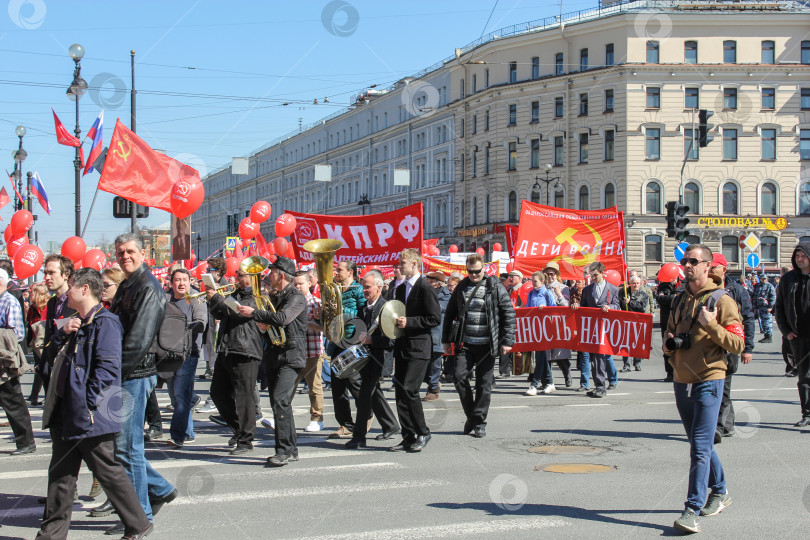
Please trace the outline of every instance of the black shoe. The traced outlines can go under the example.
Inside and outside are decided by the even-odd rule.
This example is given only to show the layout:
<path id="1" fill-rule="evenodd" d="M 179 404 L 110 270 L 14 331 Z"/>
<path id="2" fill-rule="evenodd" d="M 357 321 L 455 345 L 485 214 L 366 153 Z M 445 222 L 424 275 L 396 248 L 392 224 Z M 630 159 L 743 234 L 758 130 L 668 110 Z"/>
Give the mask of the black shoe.
<path id="1" fill-rule="evenodd" d="M 714 435 L 714 444 L 720 444 L 722 440 L 722 433 L 718 430 L 717 430 Z"/>
<path id="2" fill-rule="evenodd" d="M 217 425 L 226 427 L 229 425 L 221 415 L 210 415 L 208 420 Z"/>
<path id="3" fill-rule="evenodd" d="M 348 449 L 352 449 L 367 448 L 367 444 L 365 439 L 352 439 L 345 443 L 344 447 Z"/>
<path id="4" fill-rule="evenodd" d="M 276 455 L 269 457 L 266 462 L 267 466 L 276 467 L 280 467 L 294 461 L 298 461 L 298 456 L 291 454 L 276 454 Z"/>
<path id="5" fill-rule="evenodd" d="M 587 387 L 583 386 L 581 386 L 575 390 L 578 392 L 582 392 L 584 391 L 588 392 L 592 391 Z"/>
<path id="6" fill-rule="evenodd" d="M 605 390 L 596 388 L 587 394 L 589 397 L 596 398 L 603 398 L 605 397 L 607 393 Z"/>
<path id="7" fill-rule="evenodd" d="M 810 418 L 803 418 L 795 424 L 794 423 L 794 427 L 805 427 L 809 425 L 810 425 Z"/>
<path id="8" fill-rule="evenodd" d="M 243 444 L 241 445 L 237 444 L 237 446 L 230 451 L 229 454 L 234 456 L 241 455 L 249 453 L 253 451 L 253 444 Z"/>
<path id="9" fill-rule="evenodd" d="M 479 426 L 474 429 L 474 430 L 472 434 L 473 437 L 478 438 L 482 438 L 486 436 L 486 431 L 485 426 Z"/>
<path id="10" fill-rule="evenodd" d="M 565 385 L 566 387 L 570 387 L 573 385 L 573 381 L 572 377 L 569 376 L 565 378 Z"/>
<path id="11" fill-rule="evenodd" d="M 475 427 L 472 421 L 471 420 L 467 420 L 464 425 L 463 432 L 464 435 L 467 435 L 471 433 Z"/>
<path id="12" fill-rule="evenodd" d="M 394 446 L 389 447 L 389 451 L 396 452 L 408 450 L 415 441 L 408 439 L 404 439 Z"/>
<path id="13" fill-rule="evenodd" d="M 760 343 L 771 343 L 772 341 L 772 336 L 770 335 L 766 335 L 760 340 L 757 341 Z"/>
<path id="14" fill-rule="evenodd" d="M 31 443 L 31 444 L 24 446 L 18 448 L 9 455 L 15 456 L 28 454 L 36 452 L 36 443 Z"/>
<path id="15" fill-rule="evenodd" d="M 109 499 L 101 505 L 91 509 L 89 513 L 90 517 L 102 517 L 107 516 L 112 514 L 115 510 Z"/>
<path id="16" fill-rule="evenodd" d="M 392 438 L 401 433 L 401 429 L 394 429 L 394 430 L 381 433 L 375 437 L 375 440 L 387 440 Z"/>
<path id="17" fill-rule="evenodd" d="M 162 431 L 154 428 L 150 428 L 144 435 L 144 441 L 155 441 L 161 439 L 163 435 Z"/>
<path id="18" fill-rule="evenodd" d="M 128 534 L 122 536 L 122 540 L 140 540 L 144 538 L 153 532 L 154 524 L 150 523 L 148 527 L 140 532 L 136 532 Z"/>
<path id="19" fill-rule="evenodd" d="M 213 376 L 213 372 L 211 368 L 206 368 L 205 372 L 199 377 L 200 379 L 204 380 L 208 378 L 212 378 Z"/>
<path id="20" fill-rule="evenodd" d="M 631 370 L 630 366 L 628 365 L 624 365 L 621 370 L 621 372 L 630 372 Z"/>
<path id="21" fill-rule="evenodd" d="M 642 371 L 642 368 L 640 364 L 638 364 L 634 366 L 635 371 Z"/>
<path id="22" fill-rule="evenodd" d="M 671 375 L 667 375 L 664 380 L 664 382 L 674 382 L 674 377 Z"/>
<path id="23" fill-rule="evenodd" d="M 173 489 L 170 493 L 162 497 L 152 498 L 149 499 L 152 508 L 152 512 L 153 516 L 157 515 L 157 514 L 164 505 L 171 502 L 178 497 L 178 493 L 177 489 Z"/>
<path id="24" fill-rule="evenodd" d="M 788 377 L 797 377 L 798 373 L 796 369 L 790 369 L 785 372 L 785 376 Z"/>
<path id="25" fill-rule="evenodd" d="M 419 452 L 425 447 L 426 447 L 431 438 L 431 434 L 427 434 L 422 436 L 423 435 L 418 436 L 413 444 L 406 450 L 411 453 Z"/>
<path id="26" fill-rule="evenodd" d="M 108 529 L 103 533 L 106 535 L 112 536 L 125 535 L 125 525 L 120 521 Z"/>
<path id="27" fill-rule="evenodd" d="M 236 436 L 235 435 L 229 439 L 227 444 L 228 444 L 229 447 L 233 447 L 236 446 L 237 442 Z"/>
<path id="28" fill-rule="evenodd" d="M 613 390 L 617 387 L 617 383 L 610 383 L 607 388 L 607 390 Z"/>

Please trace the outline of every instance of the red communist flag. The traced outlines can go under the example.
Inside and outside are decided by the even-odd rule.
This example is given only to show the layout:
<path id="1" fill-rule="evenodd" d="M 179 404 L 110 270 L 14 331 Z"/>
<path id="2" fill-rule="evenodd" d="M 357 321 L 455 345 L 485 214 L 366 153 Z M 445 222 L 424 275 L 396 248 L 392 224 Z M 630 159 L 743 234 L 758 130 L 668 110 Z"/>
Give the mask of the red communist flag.
<path id="1" fill-rule="evenodd" d="M 55 112 L 52 108 L 55 125 L 55 129 L 58 143 L 63 145 L 75 147 L 81 146 L 81 143 L 79 139 L 73 135 L 71 135 L 67 129 L 59 119 Z"/>
<path id="2" fill-rule="evenodd" d="M 171 193 L 173 184 L 181 180 L 191 183 L 200 183 L 200 177 L 198 171 L 176 160 L 154 151 L 141 139 L 118 120 L 110 144 L 109 149 L 99 183 L 99 189 L 109 192 L 141 205 L 152 207 L 171 212 Z"/>
<path id="3" fill-rule="evenodd" d="M 5 187 L 3 187 L 0 191 L 0 209 L 7 205 L 11 200 L 5 189 Z"/>

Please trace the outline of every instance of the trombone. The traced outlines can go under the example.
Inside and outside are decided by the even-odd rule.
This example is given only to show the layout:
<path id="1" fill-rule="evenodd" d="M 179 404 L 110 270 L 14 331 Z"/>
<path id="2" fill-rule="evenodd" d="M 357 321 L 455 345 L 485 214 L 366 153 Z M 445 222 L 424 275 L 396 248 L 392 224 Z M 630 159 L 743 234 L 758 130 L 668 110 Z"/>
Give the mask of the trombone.
<path id="1" fill-rule="evenodd" d="M 185 300 L 190 304 L 191 304 L 193 300 L 197 300 L 201 304 L 206 302 L 206 291 L 193 294 L 185 293 L 184 296 Z M 215 289 L 216 293 L 223 296 L 227 296 L 233 294 L 236 290 L 235 285 L 230 283 L 225 285 L 220 286 Z M 232 287 L 232 290 L 223 293 L 223 289 L 227 289 Z"/>
<path id="2" fill-rule="evenodd" d="M 252 256 L 244 259 L 240 265 L 240 270 L 250 277 L 252 292 L 258 310 L 266 310 L 276 313 L 276 310 L 269 298 L 262 295 L 261 290 L 261 274 L 270 264 L 266 258 L 258 256 Z M 267 325 L 267 333 L 273 346 L 282 347 L 286 344 L 286 336 L 284 328 Z"/>

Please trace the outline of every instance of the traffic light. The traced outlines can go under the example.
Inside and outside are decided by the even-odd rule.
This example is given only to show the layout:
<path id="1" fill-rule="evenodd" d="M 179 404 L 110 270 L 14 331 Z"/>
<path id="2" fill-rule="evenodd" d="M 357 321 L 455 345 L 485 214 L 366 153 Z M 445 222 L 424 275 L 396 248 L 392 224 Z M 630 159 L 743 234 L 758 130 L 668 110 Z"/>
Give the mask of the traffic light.
<path id="1" fill-rule="evenodd" d="M 708 125 L 707 121 L 714 113 L 708 110 L 700 109 L 698 115 L 698 139 L 700 148 L 706 147 L 708 143 L 712 141 L 714 137 L 708 135 L 708 131 L 712 126 Z"/>
<path id="2" fill-rule="evenodd" d="M 131 215 L 132 202 L 119 196 L 115 196 L 113 202 L 113 214 L 114 218 L 124 218 L 129 219 Z M 136 218 L 145 218 L 149 216 L 149 207 L 138 205 L 136 205 Z"/>
<path id="3" fill-rule="evenodd" d="M 689 210 L 688 206 L 675 201 L 670 201 L 666 203 L 667 213 L 667 226 L 666 231 L 668 237 L 676 238 L 679 241 L 684 240 L 689 234 L 686 228 L 690 220 L 684 216 Z"/>

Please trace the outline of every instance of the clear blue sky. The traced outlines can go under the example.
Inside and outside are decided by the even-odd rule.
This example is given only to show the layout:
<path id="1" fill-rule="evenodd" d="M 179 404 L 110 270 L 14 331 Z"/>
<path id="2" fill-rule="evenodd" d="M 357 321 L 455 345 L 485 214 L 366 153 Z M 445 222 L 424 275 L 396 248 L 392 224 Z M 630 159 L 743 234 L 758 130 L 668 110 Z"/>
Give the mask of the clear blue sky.
<path id="1" fill-rule="evenodd" d="M 211 1 L 67 2 L 52 0 L 8 0 L 8 13 L 0 12 L 0 169 L 13 170 L 12 151 L 18 146 L 14 128 L 21 123 L 28 130 L 23 143 L 28 155 L 22 170 L 38 170 L 48 192 L 54 212 L 48 217 L 37 204 L 39 243 L 44 249 L 49 241 L 61 242 L 74 232 L 73 148 L 56 145 L 51 106 L 72 133 L 75 122 L 74 107 L 64 93 L 72 79 L 73 62 L 66 53 L 69 46 L 77 41 L 86 48 L 81 74 L 90 85 L 100 87 L 81 98 L 80 124 L 83 137 L 105 103 L 104 142 L 108 145 L 117 116 L 129 126 L 130 49 L 136 50 L 137 133 L 152 146 L 199 169 L 202 175 L 229 163 L 233 156 L 246 156 L 273 139 L 307 124 L 349 105 L 349 96 L 374 83 L 384 87 L 452 54 L 454 50 L 495 29 L 560 13 L 560 3 L 536 0 L 407 1 L 215 2 Z M 86 237 L 88 245 L 111 240 L 129 227 L 128 221 L 112 219 L 112 196 L 100 191 Z M 98 180 L 98 173 L 89 173 L 82 181 L 82 220 L 86 219 Z M 597 0 L 563 0 L 563 13 L 597 6 Z M 169 214 L 154 209 L 145 224 L 151 226 L 167 222 Z M 13 212 L 11 204 L 0 211 L 5 227 Z M 0 182 L 13 198 L 7 178 L 1 177 Z"/>

